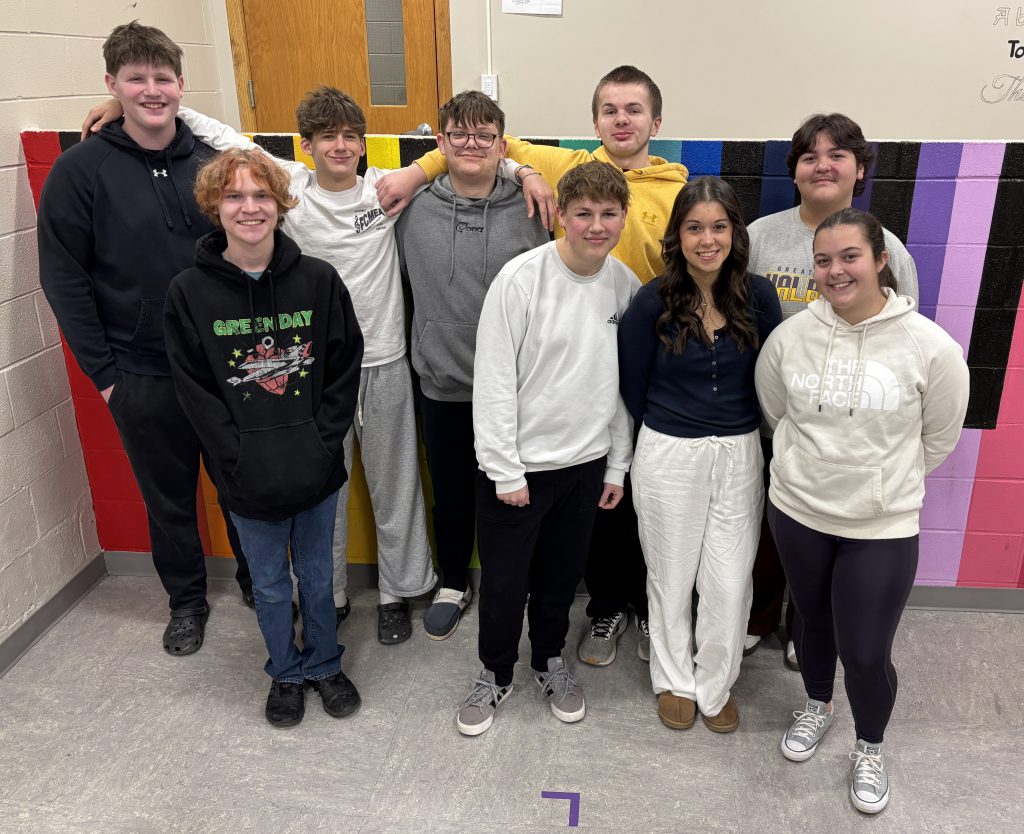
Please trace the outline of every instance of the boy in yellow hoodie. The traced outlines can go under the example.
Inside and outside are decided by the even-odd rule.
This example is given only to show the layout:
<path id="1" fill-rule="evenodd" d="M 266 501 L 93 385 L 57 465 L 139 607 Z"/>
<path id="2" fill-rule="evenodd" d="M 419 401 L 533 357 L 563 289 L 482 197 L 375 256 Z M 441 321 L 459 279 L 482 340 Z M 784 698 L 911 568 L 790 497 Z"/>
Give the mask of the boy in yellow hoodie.
<path id="1" fill-rule="evenodd" d="M 527 191 L 529 175 L 539 173 L 547 183 L 556 183 L 571 168 L 596 160 L 613 164 L 623 171 L 630 190 L 630 207 L 621 237 L 611 254 L 626 264 L 645 284 L 662 271 L 661 243 L 676 195 L 687 181 L 687 167 L 650 154 L 650 140 L 657 135 L 661 125 L 662 97 L 659 88 L 647 74 L 627 64 L 613 69 L 599 81 L 592 99 L 593 128 L 602 145 L 593 151 L 535 144 L 507 136 L 507 156 L 522 164 L 515 175 Z M 624 498 L 614 510 L 599 514 L 585 576 L 591 598 L 586 611 L 592 622 L 577 648 L 580 661 L 596 666 L 608 666 L 615 658 L 617 641 L 628 625 L 628 606 L 633 607 L 639 634 L 638 655 L 645 662 L 649 657 L 649 637 L 647 625 L 646 568 L 639 542 L 628 476 Z M 417 188 L 447 171 L 445 157 L 434 150 L 406 168 L 380 179 L 377 185 L 378 200 L 392 215 L 405 207 Z M 555 238 L 564 237 L 564 230 L 555 223 Z"/>

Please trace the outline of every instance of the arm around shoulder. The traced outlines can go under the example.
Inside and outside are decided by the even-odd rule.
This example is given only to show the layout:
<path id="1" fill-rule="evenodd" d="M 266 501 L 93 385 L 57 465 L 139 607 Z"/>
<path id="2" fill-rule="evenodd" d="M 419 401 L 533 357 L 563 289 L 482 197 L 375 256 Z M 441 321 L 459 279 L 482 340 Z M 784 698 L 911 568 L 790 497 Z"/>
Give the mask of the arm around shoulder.
<path id="1" fill-rule="evenodd" d="M 784 337 L 786 328 L 774 330 L 764 342 L 755 365 L 755 386 L 762 414 L 769 427 L 774 431 L 785 415 L 787 406 L 787 391 L 782 372 L 782 363 L 785 351 L 785 341 Z"/>

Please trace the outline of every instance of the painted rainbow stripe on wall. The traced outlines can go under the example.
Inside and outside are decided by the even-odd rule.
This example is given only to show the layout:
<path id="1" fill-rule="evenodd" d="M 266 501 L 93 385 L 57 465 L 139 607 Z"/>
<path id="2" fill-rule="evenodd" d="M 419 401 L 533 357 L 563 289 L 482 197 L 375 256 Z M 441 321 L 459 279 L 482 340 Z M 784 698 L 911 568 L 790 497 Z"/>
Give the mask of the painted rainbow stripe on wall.
<path id="1" fill-rule="evenodd" d="M 944 327 L 964 347 L 972 377 L 967 427 L 955 452 L 928 480 L 917 583 L 923 585 L 1024 588 L 1024 309 L 1020 304 L 1024 272 L 1024 143 L 880 142 L 869 186 L 853 204 L 872 212 L 909 247 L 919 272 L 921 312 Z M 111 419 L 94 388 L 68 356 L 69 377 L 95 505 L 101 545 L 108 550 L 149 551 L 144 510 Z M 651 153 L 687 165 L 692 176 L 715 173 L 730 181 L 739 195 L 748 220 L 795 205 L 798 197 L 784 165 L 789 141 L 654 140 Z M 33 193 L 37 202 L 46 175 L 59 153 L 79 141 L 76 132 L 29 132 L 22 136 Z M 365 164 L 388 169 L 407 164 L 435 146 L 431 138 L 370 136 Z M 354 473 L 350 561 L 375 562 L 375 545 L 361 473 Z M 211 484 L 205 479 L 201 504 L 205 506 L 204 543 L 211 555 L 230 555 Z M 273 154 L 311 164 L 292 135 L 256 135 L 255 140 Z M 597 148 L 597 140 L 537 139 L 533 142 L 575 148 Z"/>

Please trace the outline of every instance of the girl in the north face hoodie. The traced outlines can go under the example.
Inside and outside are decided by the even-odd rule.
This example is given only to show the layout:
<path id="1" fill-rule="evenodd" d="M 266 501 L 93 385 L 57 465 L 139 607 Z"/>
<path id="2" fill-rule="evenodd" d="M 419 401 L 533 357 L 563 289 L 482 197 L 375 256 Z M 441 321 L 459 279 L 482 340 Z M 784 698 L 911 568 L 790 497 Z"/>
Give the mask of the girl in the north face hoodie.
<path id="1" fill-rule="evenodd" d="M 814 241 L 815 281 L 824 296 L 779 326 L 767 340 L 756 365 L 757 392 L 765 419 L 774 432 L 768 515 L 795 603 L 795 644 L 808 700 L 781 741 L 782 754 L 793 761 L 808 759 L 833 721 L 831 704 L 837 656 L 841 659 L 857 735 L 850 797 L 857 808 L 869 814 L 883 810 L 890 795 L 882 755 L 883 736 L 896 698 L 897 680 L 891 659 L 892 640 L 915 577 L 925 476 L 941 464 L 957 444 L 967 408 L 970 378 L 961 347 L 937 325 L 915 311 L 912 298 L 897 295 L 880 224 L 870 215 L 848 207 L 832 215 L 817 228 Z"/>

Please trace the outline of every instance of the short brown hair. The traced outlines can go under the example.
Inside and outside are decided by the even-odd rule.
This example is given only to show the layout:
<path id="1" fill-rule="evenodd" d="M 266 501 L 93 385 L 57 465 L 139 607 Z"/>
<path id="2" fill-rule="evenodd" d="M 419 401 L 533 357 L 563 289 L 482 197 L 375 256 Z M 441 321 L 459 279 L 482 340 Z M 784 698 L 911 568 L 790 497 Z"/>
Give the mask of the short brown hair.
<path id="1" fill-rule="evenodd" d="M 652 115 L 654 119 L 660 118 L 662 114 L 662 95 L 658 86 L 648 74 L 631 65 L 622 65 L 610 71 L 599 81 L 592 98 L 592 112 L 593 120 L 597 121 L 600 94 L 604 87 L 611 84 L 621 85 L 630 84 L 637 84 L 645 88 L 649 96 Z"/>
<path id="2" fill-rule="evenodd" d="M 505 114 L 490 97 L 479 91 L 470 90 L 457 94 L 439 109 L 439 132 L 444 133 L 449 126 L 461 125 L 470 128 L 476 125 L 493 124 L 497 127 L 499 137 L 505 133 Z"/>
<path id="3" fill-rule="evenodd" d="M 173 69 L 176 77 L 182 76 L 182 60 L 183 50 L 162 31 L 156 28 L 142 25 L 137 20 L 115 27 L 104 43 L 102 49 L 107 72 L 114 77 L 125 64 L 140 63 L 155 67 L 169 66 Z"/>
<path id="4" fill-rule="evenodd" d="M 621 170 L 615 166 L 605 162 L 593 161 L 576 166 L 563 175 L 557 185 L 559 211 L 565 212 L 570 202 L 583 199 L 615 201 L 624 209 L 628 206 L 630 198 L 629 186 Z"/>
<path id="5" fill-rule="evenodd" d="M 848 116 L 840 113 L 825 114 L 817 113 L 807 118 L 798 128 L 791 139 L 791 147 L 786 158 L 786 162 L 790 177 L 795 177 L 796 164 L 800 156 L 814 149 L 819 133 L 823 132 L 828 135 L 837 148 L 848 151 L 853 154 L 858 165 L 864 168 L 864 177 L 855 183 L 853 193 L 857 197 L 864 191 L 869 171 L 874 160 L 874 150 L 866 140 L 860 126 Z"/>
<path id="6" fill-rule="evenodd" d="M 197 174 L 194 191 L 197 202 L 204 214 L 220 228 L 219 206 L 223 199 L 224 192 L 233 179 L 237 169 L 248 168 L 253 180 L 265 187 L 277 204 L 279 213 L 278 226 L 282 223 L 286 212 L 297 204 L 298 200 L 289 194 L 290 179 L 287 173 L 262 150 L 250 148 L 244 149 L 235 148 L 224 151 L 202 166 Z"/>
<path id="7" fill-rule="evenodd" d="M 847 207 L 832 214 L 819 224 L 814 233 L 815 240 L 820 232 L 839 226 L 847 225 L 859 228 L 871 248 L 873 256 L 876 262 L 880 260 L 885 247 L 884 230 L 880 222 L 871 214 L 851 207 Z M 891 289 L 898 295 L 900 289 L 895 275 L 888 262 L 878 274 L 879 286 Z"/>
<path id="8" fill-rule="evenodd" d="M 367 125 L 365 116 L 360 106 L 351 96 L 336 88 L 324 85 L 305 93 L 296 110 L 298 132 L 303 139 L 312 140 L 316 133 L 337 130 L 347 127 L 356 132 L 361 138 L 365 136 Z"/>

